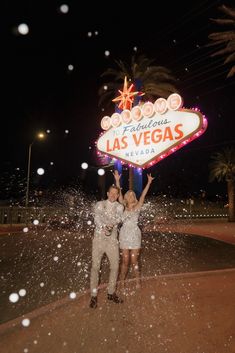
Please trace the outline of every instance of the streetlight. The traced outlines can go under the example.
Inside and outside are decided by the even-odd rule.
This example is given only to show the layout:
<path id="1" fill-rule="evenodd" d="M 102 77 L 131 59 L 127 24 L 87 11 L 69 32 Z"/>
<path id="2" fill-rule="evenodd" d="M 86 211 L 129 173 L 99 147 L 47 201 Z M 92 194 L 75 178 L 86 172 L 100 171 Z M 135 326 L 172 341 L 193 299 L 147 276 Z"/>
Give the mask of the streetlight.
<path id="1" fill-rule="evenodd" d="M 25 207 L 28 207 L 29 195 L 29 188 L 30 172 L 31 158 L 31 154 L 32 146 L 36 138 L 40 140 L 44 139 L 45 138 L 45 134 L 41 132 L 39 133 L 38 133 L 32 143 L 31 142 L 29 146 L 28 157 L 28 162 L 27 175 L 27 179 L 26 194 Z"/>

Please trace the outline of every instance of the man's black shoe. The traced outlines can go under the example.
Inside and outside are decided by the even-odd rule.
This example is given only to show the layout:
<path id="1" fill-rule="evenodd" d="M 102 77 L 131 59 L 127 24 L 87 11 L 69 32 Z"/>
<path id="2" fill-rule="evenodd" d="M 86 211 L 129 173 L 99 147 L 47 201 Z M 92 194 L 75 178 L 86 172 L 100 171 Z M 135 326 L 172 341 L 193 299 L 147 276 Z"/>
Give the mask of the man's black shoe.
<path id="1" fill-rule="evenodd" d="M 107 299 L 116 303 L 123 303 L 123 300 L 120 298 L 114 293 L 113 294 L 109 294 L 107 295 Z"/>
<path id="2" fill-rule="evenodd" d="M 90 302 L 90 306 L 89 304 L 90 308 L 96 308 L 97 306 L 97 296 L 92 296 Z"/>

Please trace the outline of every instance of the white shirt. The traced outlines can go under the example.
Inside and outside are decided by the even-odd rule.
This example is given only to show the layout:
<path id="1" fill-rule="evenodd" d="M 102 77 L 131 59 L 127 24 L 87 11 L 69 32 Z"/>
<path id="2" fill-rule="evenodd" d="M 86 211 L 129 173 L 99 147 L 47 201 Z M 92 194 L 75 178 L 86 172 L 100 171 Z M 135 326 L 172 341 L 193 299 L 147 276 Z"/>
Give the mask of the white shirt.
<path id="1" fill-rule="evenodd" d="M 94 208 L 94 213 L 95 231 L 95 235 L 101 235 L 101 234 L 105 236 L 105 230 L 106 226 L 110 226 L 114 228 L 113 229 L 111 235 L 116 237 L 117 235 L 117 225 L 121 222 L 123 211 L 123 207 L 119 202 L 115 201 L 116 202 L 110 202 L 107 198 L 107 200 L 97 202 Z"/>

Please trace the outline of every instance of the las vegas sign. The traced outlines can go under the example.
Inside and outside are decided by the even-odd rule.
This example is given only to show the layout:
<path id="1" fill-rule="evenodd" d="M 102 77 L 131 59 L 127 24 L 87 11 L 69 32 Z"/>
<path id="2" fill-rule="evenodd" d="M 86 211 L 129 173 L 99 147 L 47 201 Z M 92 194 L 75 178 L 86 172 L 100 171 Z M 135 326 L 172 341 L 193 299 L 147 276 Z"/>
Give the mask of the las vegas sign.
<path id="1" fill-rule="evenodd" d="M 198 109 L 186 109 L 182 108 L 183 101 L 181 96 L 176 93 L 172 93 L 167 99 L 161 98 L 157 99 L 154 103 L 150 102 L 146 102 L 142 105 L 135 106 L 131 109 L 125 109 L 120 113 L 115 113 L 110 117 L 105 115 L 101 121 L 101 126 L 104 131 L 99 138 L 97 142 L 98 152 L 119 160 L 132 166 L 144 168 L 149 167 L 163 159 L 183 147 L 188 143 L 201 136 L 205 131 L 207 127 L 207 121 L 204 115 Z"/>

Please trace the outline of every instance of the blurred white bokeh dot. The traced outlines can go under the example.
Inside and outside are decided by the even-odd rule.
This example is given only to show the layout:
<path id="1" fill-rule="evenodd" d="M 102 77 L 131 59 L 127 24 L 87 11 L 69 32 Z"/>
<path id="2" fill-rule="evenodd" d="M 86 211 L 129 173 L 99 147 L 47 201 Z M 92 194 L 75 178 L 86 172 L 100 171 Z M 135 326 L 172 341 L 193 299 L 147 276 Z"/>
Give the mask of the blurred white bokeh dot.
<path id="1" fill-rule="evenodd" d="M 27 318 L 26 318 L 22 320 L 22 324 L 24 327 L 28 327 L 30 324 L 30 320 Z"/>
<path id="2" fill-rule="evenodd" d="M 60 9 L 60 12 L 64 14 L 68 13 L 69 9 L 69 6 L 66 4 L 62 4 L 59 9 Z"/>
<path id="3" fill-rule="evenodd" d="M 38 168 L 37 171 L 38 176 L 39 175 L 43 175 L 45 172 L 43 168 Z"/>
<path id="4" fill-rule="evenodd" d="M 27 24 L 26 23 L 22 23 L 18 25 L 17 29 L 19 34 L 23 35 L 27 35 L 29 32 L 29 28 Z"/>
<path id="5" fill-rule="evenodd" d="M 88 168 L 88 163 L 84 162 L 81 164 L 81 168 L 85 170 L 86 169 Z"/>
<path id="6" fill-rule="evenodd" d="M 16 303 L 19 299 L 19 295 L 16 293 L 11 293 L 9 297 L 9 301 L 13 303 Z"/>
<path id="7" fill-rule="evenodd" d="M 75 299 L 76 297 L 76 293 L 75 292 L 71 292 L 69 295 L 69 296 L 71 299 Z"/>
<path id="8" fill-rule="evenodd" d="M 98 175 L 103 176 L 105 174 L 105 170 L 101 168 L 99 169 L 98 170 Z"/>
<path id="9" fill-rule="evenodd" d="M 22 297 L 26 295 L 26 290 L 24 289 L 20 289 L 19 291 L 19 295 Z"/>

